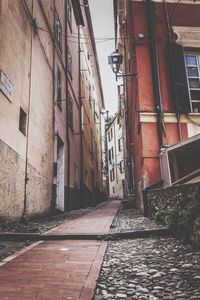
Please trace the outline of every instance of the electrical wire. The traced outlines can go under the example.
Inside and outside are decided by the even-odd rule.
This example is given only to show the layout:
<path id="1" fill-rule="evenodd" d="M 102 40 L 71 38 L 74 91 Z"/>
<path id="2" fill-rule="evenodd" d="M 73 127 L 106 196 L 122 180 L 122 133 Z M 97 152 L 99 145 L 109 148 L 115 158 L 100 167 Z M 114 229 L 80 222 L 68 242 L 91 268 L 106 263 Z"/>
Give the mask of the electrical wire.
<path id="1" fill-rule="evenodd" d="M 185 114 L 185 115 L 191 122 L 193 124 L 198 127 L 200 127 L 200 123 L 199 123 L 195 121 L 191 118 L 190 118 L 188 114 Z"/>
<path id="2" fill-rule="evenodd" d="M 98 43 L 106 42 L 115 40 L 115 38 L 113 37 L 95 37 L 94 40 L 94 42 Z M 82 34 L 80 37 L 80 38 L 82 42 L 83 43 L 87 44 L 94 43 L 91 41 L 91 37 L 88 35 Z M 78 39 L 78 37 L 77 33 L 72 34 L 74 35 L 66 35 L 71 39 L 70 41 L 74 43 L 78 43 L 78 40 L 77 42 L 72 39 Z M 37 26 L 36 29 L 44 32 L 49 33 L 49 30 L 45 28 L 39 27 L 41 26 L 35 25 Z M 136 38 L 134 37 L 125 37 L 122 39 L 129 40 L 133 40 Z M 60 34 L 62 35 L 60 36 L 64 38 L 65 36 L 64 34 Z M 54 31 L 51 31 L 52 34 L 54 34 Z M 121 38 L 116 38 L 119 40 L 121 40 Z M 90 40 L 90 43 L 89 41 L 87 42 L 87 40 Z M 84 41 L 85 39 L 86 41 Z"/>
<path id="3" fill-rule="evenodd" d="M 171 21 L 176 9 L 181 0 L 178 0 L 178 1 L 175 5 L 169 17 L 169 21 L 171 24 Z"/>

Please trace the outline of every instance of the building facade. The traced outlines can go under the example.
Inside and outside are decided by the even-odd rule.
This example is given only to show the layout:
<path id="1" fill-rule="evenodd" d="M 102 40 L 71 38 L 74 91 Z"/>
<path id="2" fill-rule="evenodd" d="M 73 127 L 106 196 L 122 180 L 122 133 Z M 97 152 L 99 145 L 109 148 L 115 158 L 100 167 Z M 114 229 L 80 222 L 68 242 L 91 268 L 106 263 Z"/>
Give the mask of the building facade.
<path id="1" fill-rule="evenodd" d="M 87 35 L 91 35 L 87 23 L 91 21 L 79 1 L 63 0 L 33 1 L 19 0 L 15 1 L 3 0 L 0 4 L 0 100 L 1 104 L 0 119 L 0 218 L 9 219 L 18 219 L 24 216 L 32 216 L 48 212 L 52 209 L 63 211 L 78 208 L 87 204 L 82 195 L 83 170 L 82 109 L 81 62 L 81 53 L 80 49 L 81 41 L 80 32 L 86 23 L 86 29 Z M 98 176 L 101 177 L 101 150 L 99 136 L 96 136 L 97 148 Z M 99 91 L 96 97 L 96 103 L 103 103 L 103 95 Z M 101 84 L 100 79 L 94 82 L 97 91 L 101 90 Z M 101 192 L 101 179 L 95 185 Z M 90 123 L 91 128 L 96 132 L 96 123 Z M 97 55 L 93 61 L 98 64 Z M 88 136 L 89 141 L 92 136 Z"/>
<path id="2" fill-rule="evenodd" d="M 102 160 L 103 155 L 102 150 L 102 137 L 101 132 L 102 128 L 101 117 L 102 110 L 104 109 L 104 101 L 101 80 L 98 60 L 97 57 L 97 53 L 90 12 L 87 1 L 83 1 L 84 9 L 83 17 L 85 26 L 81 28 L 80 35 L 80 58 L 81 66 L 80 70 L 81 76 L 81 116 L 82 120 L 81 129 L 82 134 L 81 138 L 82 142 L 82 156 L 81 160 L 82 166 L 82 201 L 88 205 L 93 205 L 104 199 L 103 186 L 103 176 L 102 171 L 103 167 Z"/>
<path id="3" fill-rule="evenodd" d="M 175 183 L 192 172 L 197 172 L 200 168 L 199 161 L 196 154 L 198 150 L 190 150 L 193 155 L 185 154 L 185 149 L 175 153 L 167 158 L 167 167 L 161 157 L 164 149 L 185 140 L 199 133 L 200 117 L 199 49 L 200 24 L 199 20 L 200 6 L 198 1 L 175 1 L 171 0 L 161 1 L 157 0 L 153 1 L 149 0 L 143 1 L 115 0 L 114 4 L 115 16 L 115 31 L 118 51 L 123 55 L 123 66 L 121 70 L 124 75 L 125 101 L 127 116 L 126 124 L 127 150 L 127 161 L 126 170 L 133 189 L 137 195 L 138 206 L 143 210 L 143 191 L 154 186 L 164 186 L 164 179 L 166 170 L 174 180 L 171 184 Z M 190 163 L 186 164 L 186 157 L 190 159 Z M 196 162 L 192 164 L 192 156 Z"/>
<path id="4" fill-rule="evenodd" d="M 109 125 L 106 130 L 107 146 L 108 167 L 109 181 L 109 196 L 113 198 L 116 198 L 123 199 L 125 195 L 125 184 L 124 161 L 124 149 L 122 125 L 122 121 L 119 114 L 116 114 L 114 118 L 111 121 Z"/>

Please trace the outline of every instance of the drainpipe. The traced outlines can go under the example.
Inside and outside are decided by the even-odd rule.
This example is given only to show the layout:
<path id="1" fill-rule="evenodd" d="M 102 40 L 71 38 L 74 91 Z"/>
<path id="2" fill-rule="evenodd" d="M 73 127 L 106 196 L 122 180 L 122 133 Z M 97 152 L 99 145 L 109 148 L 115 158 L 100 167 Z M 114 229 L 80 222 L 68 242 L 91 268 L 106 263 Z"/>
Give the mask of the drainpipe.
<path id="1" fill-rule="evenodd" d="M 117 148 L 116 144 L 117 142 L 116 137 L 115 124 L 116 118 L 113 124 L 114 138 L 114 144 L 115 158 L 115 162 L 116 176 L 116 182 L 118 186 L 118 171 L 117 167 L 118 169 L 117 162 Z"/>
<path id="2" fill-rule="evenodd" d="M 163 0 L 165 8 L 165 12 L 167 23 L 168 36 L 169 42 L 173 42 L 172 28 L 171 27 L 169 16 L 167 4 L 165 0 Z M 178 129 L 179 139 L 181 141 L 183 140 L 181 128 L 180 117 L 180 113 L 176 110 L 177 125 Z"/>
<path id="3" fill-rule="evenodd" d="M 55 169 L 55 165 L 57 169 L 57 164 L 55 164 L 55 138 L 56 138 L 55 125 L 56 120 L 55 119 L 55 102 L 54 104 L 55 98 L 55 46 L 54 39 L 52 39 L 53 51 L 53 68 L 52 72 L 53 90 L 52 100 L 53 110 L 53 121 L 52 119 L 53 125 L 52 123 L 53 127 L 53 172 L 52 183 L 54 184 Z M 54 193 L 52 193 L 52 209 L 55 209 L 56 205 L 55 206 L 56 200 L 56 187 Z M 55 25 L 55 0 L 54 3 L 54 16 L 53 20 Z M 55 198 L 55 199 L 53 198 L 54 196 Z M 43 15 L 44 17 L 44 14 Z M 57 156 L 57 153 L 56 154 Z M 57 171 L 56 172 L 57 174 Z"/>
<path id="4" fill-rule="evenodd" d="M 29 95 L 28 102 L 27 121 L 27 125 L 26 144 L 25 163 L 25 172 L 24 191 L 24 203 L 23 212 L 21 218 L 21 220 L 25 220 L 27 216 L 27 184 L 29 179 L 28 176 L 28 158 L 29 142 L 30 118 L 30 114 L 31 96 L 31 89 L 32 71 L 32 60 L 33 42 L 33 31 L 34 29 L 32 21 L 31 23 L 31 27 L 30 46 L 30 52 L 29 71 Z M 31 11 L 31 19 L 34 20 L 32 19 L 33 13 L 33 0 L 32 0 Z"/>
<path id="5" fill-rule="evenodd" d="M 70 204 L 69 206 L 70 200 L 70 190 L 69 192 L 70 186 L 70 143 L 69 134 L 68 115 L 68 103 L 69 105 L 68 98 L 69 94 L 68 89 L 68 28 L 67 24 L 68 20 L 67 21 L 67 16 L 65 13 L 65 49 L 66 67 L 65 77 L 66 81 L 66 120 L 66 140 L 67 146 L 66 144 L 67 152 L 67 196 L 67 200 L 65 204 L 66 208 L 65 206 L 66 211 L 69 211 L 70 209 Z M 67 12 L 67 1 L 65 1 L 65 12 Z"/>
<path id="6" fill-rule="evenodd" d="M 80 204 L 82 207 L 83 189 L 83 140 L 82 123 L 82 108 L 83 110 L 82 103 L 81 86 L 81 54 L 80 37 L 80 24 L 78 27 L 78 55 L 79 73 L 79 121 L 80 139 Z"/>
<path id="7" fill-rule="evenodd" d="M 152 1 L 153 0 L 147 0 L 146 3 L 147 16 L 149 35 L 150 48 L 151 60 L 152 73 L 153 81 L 153 86 L 155 102 L 155 107 L 157 118 L 157 126 L 159 143 L 160 147 L 163 145 L 163 138 L 162 134 L 164 130 L 163 116 L 161 96 L 160 83 L 159 69 L 158 60 L 158 51 L 157 46 L 155 22 L 156 18 L 154 8 Z"/>

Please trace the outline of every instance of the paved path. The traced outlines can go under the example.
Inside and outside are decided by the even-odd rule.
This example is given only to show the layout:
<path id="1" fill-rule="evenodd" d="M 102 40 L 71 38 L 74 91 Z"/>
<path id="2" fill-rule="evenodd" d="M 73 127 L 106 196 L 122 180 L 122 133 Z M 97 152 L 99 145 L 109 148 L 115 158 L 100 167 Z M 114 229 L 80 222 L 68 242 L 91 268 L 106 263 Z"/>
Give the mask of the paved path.
<path id="1" fill-rule="evenodd" d="M 92 299 L 97 280 L 107 245 L 106 241 L 78 240 L 67 240 L 63 241 L 55 241 L 37 242 L 14 255 L 6 259 L 0 263 L 0 299 L 3 300 L 64 300 L 74 299 L 88 300 Z M 48 232 L 54 234 L 75 233 L 92 233 L 105 234 L 109 232 L 109 228 L 120 203 L 117 201 L 112 201 L 105 206 L 78 219 L 67 222 Z"/>
<path id="2" fill-rule="evenodd" d="M 69 222 L 64 223 L 56 228 L 52 229 L 46 233 L 47 235 L 56 234 L 60 235 L 61 234 L 88 234 L 86 235 L 93 234 L 105 234 L 109 233 L 110 225 L 112 224 L 113 218 L 114 215 L 118 208 L 121 202 L 117 201 L 112 201 L 105 206 L 96 210 L 86 214 L 79 218 Z"/>

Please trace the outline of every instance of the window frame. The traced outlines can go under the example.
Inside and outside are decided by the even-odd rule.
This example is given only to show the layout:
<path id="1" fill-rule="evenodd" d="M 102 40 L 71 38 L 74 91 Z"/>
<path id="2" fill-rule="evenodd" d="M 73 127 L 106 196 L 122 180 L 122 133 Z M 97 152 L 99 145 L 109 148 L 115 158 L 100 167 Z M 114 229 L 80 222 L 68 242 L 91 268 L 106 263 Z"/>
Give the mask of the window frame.
<path id="1" fill-rule="evenodd" d="M 61 107 L 62 99 L 62 76 L 61 71 L 59 67 L 60 66 L 57 66 L 56 75 L 56 102 L 59 106 L 60 107 Z"/>
<path id="2" fill-rule="evenodd" d="M 122 159 L 119 164 L 120 169 L 120 173 L 123 174 L 124 172 L 124 161 Z"/>
<path id="3" fill-rule="evenodd" d="M 74 131 L 73 116 L 73 100 L 71 96 L 72 95 L 68 95 L 68 126 L 72 129 L 70 130 Z"/>
<path id="4" fill-rule="evenodd" d="M 188 87 L 189 97 L 190 103 L 191 113 L 200 113 L 200 99 L 198 100 L 193 100 L 191 95 L 191 91 L 199 91 L 200 94 L 200 87 L 198 88 L 194 88 L 190 87 L 190 83 L 189 79 L 199 79 L 199 83 L 200 81 L 200 52 L 199 50 L 195 51 L 184 50 L 184 56 L 185 68 L 187 81 Z M 198 72 L 198 77 L 193 76 L 189 76 L 188 72 L 188 68 L 190 67 L 197 68 Z M 186 60 L 186 56 L 195 56 L 197 64 L 196 65 L 188 64 L 187 64 Z M 199 103 L 199 109 L 197 108 L 198 111 L 195 111 L 195 108 L 193 108 L 193 103 Z"/>
<path id="5" fill-rule="evenodd" d="M 59 15 L 58 14 L 56 10 L 55 12 L 55 36 L 56 42 L 60 50 L 62 51 L 62 25 L 60 21 Z"/>
<path id="6" fill-rule="evenodd" d="M 71 33 L 72 31 L 72 4 L 71 0 L 67 0 L 67 10 L 66 15 L 67 13 L 67 19 L 70 29 Z"/>
<path id="7" fill-rule="evenodd" d="M 73 63 L 72 56 L 69 46 L 67 48 L 67 68 L 68 74 L 69 74 L 71 79 L 73 79 L 72 73 L 73 67 Z"/>
<path id="8" fill-rule="evenodd" d="M 111 182 L 115 180 L 115 176 L 114 169 L 113 167 L 110 171 L 110 180 Z"/>
<path id="9" fill-rule="evenodd" d="M 27 122 L 27 113 L 22 109 L 24 108 L 20 107 L 19 120 L 19 129 L 26 137 Z"/>

